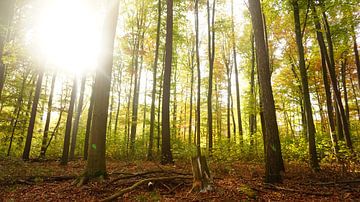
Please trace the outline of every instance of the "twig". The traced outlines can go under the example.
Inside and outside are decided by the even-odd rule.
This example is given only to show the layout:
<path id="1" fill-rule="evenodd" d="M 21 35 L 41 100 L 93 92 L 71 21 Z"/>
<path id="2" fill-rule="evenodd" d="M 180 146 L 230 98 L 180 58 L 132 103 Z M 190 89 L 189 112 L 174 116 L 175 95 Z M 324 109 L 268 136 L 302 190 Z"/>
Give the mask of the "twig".
<path id="1" fill-rule="evenodd" d="M 192 177 L 182 176 L 184 175 L 180 175 L 178 176 L 164 177 L 150 178 L 139 181 L 134 184 L 130 187 L 123 189 L 112 195 L 106 198 L 101 200 L 103 202 L 110 201 L 115 199 L 123 195 L 124 194 L 132 191 L 141 185 L 145 184 L 149 182 L 162 181 L 167 181 L 177 179 L 192 179 Z"/>
<path id="2" fill-rule="evenodd" d="M 312 192 L 300 190 L 287 188 L 277 186 L 272 184 L 266 183 L 265 186 L 265 188 L 271 188 L 276 190 L 285 191 L 293 192 L 303 194 L 312 195 L 325 196 L 329 196 L 333 195 L 333 193 L 327 192 Z"/>
<path id="3" fill-rule="evenodd" d="M 343 184 L 347 184 L 360 183 L 360 179 L 355 179 L 357 180 L 345 180 L 341 181 L 325 182 L 315 183 L 315 185 L 330 185 Z"/>

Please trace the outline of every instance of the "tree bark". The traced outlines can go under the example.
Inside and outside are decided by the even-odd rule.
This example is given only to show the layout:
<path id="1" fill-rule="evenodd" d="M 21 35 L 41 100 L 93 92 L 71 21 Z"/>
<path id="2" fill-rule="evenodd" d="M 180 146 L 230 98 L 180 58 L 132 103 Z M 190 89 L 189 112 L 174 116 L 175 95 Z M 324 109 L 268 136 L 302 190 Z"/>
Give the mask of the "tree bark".
<path id="1" fill-rule="evenodd" d="M 313 119 L 312 109 L 309 89 L 307 72 L 305 62 L 304 48 L 302 38 L 303 37 L 301 31 L 300 18 L 298 0 L 293 0 L 292 4 L 293 4 L 294 17 L 295 27 L 296 40 L 298 52 L 299 65 L 301 78 L 302 90 L 303 97 L 304 101 L 304 108 L 306 117 L 306 121 L 307 135 L 309 143 L 310 165 L 313 170 L 318 171 L 319 169 L 319 164 L 316 151 L 316 144 L 315 139 L 316 131 Z"/>
<path id="2" fill-rule="evenodd" d="M 40 69 L 38 75 L 35 92 L 34 98 L 33 100 L 31 113 L 30 120 L 27 133 L 26 141 L 22 157 L 23 160 L 29 160 L 30 151 L 34 128 L 36 119 L 37 109 L 38 104 L 40 97 L 42 82 L 44 74 L 44 70 Z"/>
<path id="3" fill-rule="evenodd" d="M 271 84 L 271 77 L 270 70 L 269 57 L 266 45 L 264 33 L 264 26 L 261 9 L 260 2 L 259 0 L 249 0 L 249 6 L 254 32 L 256 48 L 258 58 L 258 67 L 260 87 L 261 95 L 261 99 L 263 106 L 264 120 L 266 129 L 265 140 L 265 161 L 266 165 L 265 174 L 265 182 L 278 182 L 282 181 L 281 172 L 284 171 L 284 166 L 282 158 L 278 127 L 277 125 L 275 107 Z"/>
<path id="4" fill-rule="evenodd" d="M 212 12 L 212 16 L 211 25 L 210 22 L 210 9 L 209 0 L 207 0 L 207 13 L 208 33 L 208 47 L 209 67 L 209 74 L 208 93 L 208 97 L 207 99 L 208 103 L 207 109 L 208 113 L 207 122 L 208 130 L 209 146 L 208 148 L 210 153 L 212 152 L 213 142 L 213 126 L 212 105 L 212 99 L 213 77 L 215 53 L 215 26 L 214 28 L 215 20 L 215 5 L 216 1 L 214 0 L 213 3 Z"/>
<path id="5" fill-rule="evenodd" d="M 164 76 L 163 85 L 162 111 L 162 134 L 161 157 L 161 164 L 166 164 L 173 163 L 170 140 L 170 113 L 169 109 L 170 99 L 170 90 L 171 76 L 172 62 L 173 40 L 173 0 L 167 0 L 167 7 L 166 30 L 166 45 L 165 50 L 166 48 Z"/>
<path id="6" fill-rule="evenodd" d="M 231 6 L 232 20 L 231 18 L 232 26 L 232 42 L 233 56 L 235 72 L 235 76 L 236 94 L 237 114 L 237 118 L 239 134 L 240 144 L 242 147 L 243 143 L 243 131 L 241 113 L 240 89 L 239 84 L 240 86 L 239 79 L 239 73 L 237 63 L 237 59 L 235 37 L 235 29 L 233 7 L 233 0 L 231 2 Z"/>
<path id="7" fill-rule="evenodd" d="M 74 108 L 76 100 L 77 88 L 77 79 L 74 77 L 72 89 L 71 93 L 71 97 L 69 106 L 67 118 L 66 123 L 65 135 L 64 138 L 63 151 L 60 164 L 63 165 L 67 165 L 69 158 L 68 159 L 69 154 L 69 150 L 70 138 L 72 126 L 73 116 Z"/>
<path id="8" fill-rule="evenodd" d="M 249 122 L 250 138 L 250 148 L 252 149 L 254 145 L 254 135 L 256 131 L 256 109 L 255 102 L 256 104 L 255 89 L 255 56 L 254 37 L 252 33 L 251 36 L 251 51 L 252 55 L 251 60 L 251 65 L 250 92 L 250 104 L 249 102 L 250 110 Z"/>
<path id="9" fill-rule="evenodd" d="M 70 152 L 70 159 L 74 159 L 75 156 L 76 142 L 79 126 L 80 119 L 82 111 L 83 105 L 85 88 L 86 80 L 86 76 L 82 76 L 81 83 L 80 91 L 80 95 L 78 104 L 76 112 L 76 116 L 74 122 L 72 133 L 71 145 Z"/>
<path id="10" fill-rule="evenodd" d="M 322 33 L 320 32 L 321 28 L 321 25 L 319 19 L 317 15 L 315 6 L 313 2 L 311 6 L 312 8 L 314 21 L 316 30 L 317 38 L 320 48 L 321 51 L 325 57 L 326 65 L 330 80 L 334 93 L 336 100 L 335 99 L 336 103 L 338 109 L 340 113 L 340 117 L 343 128 L 344 133 L 347 146 L 350 149 L 352 149 L 352 144 L 350 136 L 349 124 L 346 120 L 346 117 L 344 108 L 342 103 L 341 96 L 340 92 L 338 88 L 336 75 L 335 70 L 334 62 L 333 59 L 329 58 L 329 57 Z M 329 45 L 331 44 L 332 44 L 331 40 L 331 36 L 330 32 L 329 27 L 328 25 L 325 25 Z M 332 45 L 328 47 L 330 48 L 330 53 L 332 52 L 333 53 L 332 49 Z M 323 18 L 326 19 L 326 16 Z"/>
<path id="11" fill-rule="evenodd" d="M 57 76 L 57 72 L 55 72 L 52 78 L 51 84 L 51 88 L 49 96 L 47 111 L 46 122 L 45 120 L 45 125 L 42 142 L 42 145 L 40 153 L 40 158 L 45 158 L 45 152 L 48 139 L 49 130 L 51 118 L 52 108 L 53 97 L 55 85 L 56 78 Z"/>
<path id="12" fill-rule="evenodd" d="M 199 5 L 199 0 L 195 0 L 195 27 L 196 37 L 195 41 L 196 55 L 197 75 L 197 95 L 196 114 L 196 137 L 197 155 L 200 156 L 201 156 L 201 152 L 200 145 L 201 144 L 200 139 L 201 134 L 200 133 L 201 130 L 200 129 L 201 124 L 200 119 L 201 121 L 200 112 L 200 107 L 201 99 L 200 101 L 201 91 L 201 78 L 200 65 L 199 46 L 199 13 L 198 9 Z"/>
<path id="13" fill-rule="evenodd" d="M 158 0 L 158 11 L 157 28 L 156 43 L 154 60 L 153 69 L 153 83 L 151 99 L 150 121 L 150 126 L 149 143 L 147 157 L 148 160 L 153 160 L 153 146 L 154 138 L 155 118 L 155 102 L 156 88 L 157 70 L 157 66 L 159 54 L 160 38 L 161 19 L 161 15 L 162 9 L 161 0 Z"/>
<path id="14" fill-rule="evenodd" d="M 94 82 L 92 85 L 92 89 L 88 111 L 86 126 L 85 136 L 84 145 L 84 159 L 87 160 L 88 156 L 89 143 L 89 139 L 91 127 L 92 119 L 93 115 L 94 103 Z"/>
<path id="15" fill-rule="evenodd" d="M 108 9 L 106 13 L 104 27 L 102 35 L 102 41 L 101 53 L 99 59 L 99 67 L 96 72 L 94 88 L 94 107 L 92 124 L 90 134 L 90 138 L 88 155 L 88 159 L 86 167 L 86 177 L 94 177 L 106 175 L 106 161 L 105 154 L 106 134 L 107 120 L 109 101 L 109 94 L 111 82 L 111 75 L 113 63 L 113 53 L 119 7 L 119 0 L 107 0 Z"/>

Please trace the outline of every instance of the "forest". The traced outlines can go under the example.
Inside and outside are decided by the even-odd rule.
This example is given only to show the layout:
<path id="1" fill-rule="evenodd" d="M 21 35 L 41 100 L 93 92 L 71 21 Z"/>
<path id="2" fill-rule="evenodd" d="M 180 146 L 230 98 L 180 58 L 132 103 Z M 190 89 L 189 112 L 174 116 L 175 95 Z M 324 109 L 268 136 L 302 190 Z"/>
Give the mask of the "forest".
<path id="1" fill-rule="evenodd" d="M 360 198 L 360 44 L 360 0 L 88 0 L 0 0 L 0 201 L 263 201 L 354 201 Z"/>

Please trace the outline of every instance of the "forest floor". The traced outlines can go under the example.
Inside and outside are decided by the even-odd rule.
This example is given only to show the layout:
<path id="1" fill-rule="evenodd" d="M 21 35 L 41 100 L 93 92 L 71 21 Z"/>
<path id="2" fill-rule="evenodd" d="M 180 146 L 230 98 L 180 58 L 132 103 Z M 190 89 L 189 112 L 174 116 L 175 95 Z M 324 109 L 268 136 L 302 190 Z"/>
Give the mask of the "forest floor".
<path id="1" fill-rule="evenodd" d="M 353 169 L 351 173 L 341 171 L 343 166 L 337 165 L 322 165 L 322 170 L 318 173 L 313 173 L 305 163 L 287 163 L 283 183 L 274 185 L 263 184 L 264 167 L 261 163 L 221 162 L 210 162 L 210 169 L 214 179 L 214 191 L 206 193 L 189 192 L 192 186 L 191 162 L 177 162 L 171 166 L 162 166 L 156 163 L 143 161 L 138 161 L 130 163 L 113 160 L 107 161 L 108 178 L 103 181 L 91 181 L 83 186 L 79 187 L 72 185 L 73 180 L 83 172 L 85 165 L 84 161 L 72 161 L 66 166 L 60 166 L 58 161 L 29 162 L 13 159 L 1 159 L 0 164 L 0 201 L 98 201 L 112 195 L 120 190 L 131 186 L 135 183 L 147 178 L 168 176 L 188 176 L 189 179 L 176 179 L 171 181 L 155 182 L 154 190 L 150 191 L 147 185 L 142 185 L 118 198 L 119 201 L 232 201 L 251 200 L 311 201 L 348 201 L 360 199 L 360 170 Z"/>

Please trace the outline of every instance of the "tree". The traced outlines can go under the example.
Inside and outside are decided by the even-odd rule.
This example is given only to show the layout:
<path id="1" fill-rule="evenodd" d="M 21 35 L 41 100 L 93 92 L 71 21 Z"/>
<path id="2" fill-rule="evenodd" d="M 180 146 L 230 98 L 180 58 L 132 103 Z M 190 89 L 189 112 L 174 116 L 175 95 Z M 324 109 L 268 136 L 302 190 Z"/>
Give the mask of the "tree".
<path id="1" fill-rule="evenodd" d="M 23 160 L 29 160 L 29 158 L 33 133 L 35 125 L 37 110 L 37 108 L 40 97 L 42 82 L 44 74 L 44 70 L 40 69 L 38 71 L 38 77 L 37 79 L 35 92 L 32 105 L 31 114 L 30 120 L 27 132 L 26 141 L 22 157 Z"/>
<path id="2" fill-rule="evenodd" d="M 96 73 L 94 87 L 94 104 L 93 115 L 90 134 L 88 156 L 85 174 L 85 178 L 97 177 L 106 175 L 106 167 L 105 148 L 106 136 L 107 120 L 109 101 L 109 94 L 111 82 L 111 75 L 113 63 L 113 57 L 114 43 L 117 23 L 119 6 L 119 0 L 108 0 L 106 3 L 106 11 L 104 26 L 102 36 L 102 41 L 101 52 L 99 57 L 98 66 Z"/>
<path id="3" fill-rule="evenodd" d="M 86 80 L 86 76 L 83 75 L 81 80 L 80 91 L 80 95 L 76 112 L 76 114 L 72 130 L 72 134 L 70 152 L 70 159 L 74 159 L 75 149 L 76 145 L 76 141 L 79 127 L 80 117 L 82 112 L 84 96 Z"/>
<path id="4" fill-rule="evenodd" d="M 43 136 L 42 145 L 40 153 L 40 158 L 45 158 L 46 144 L 47 146 L 49 130 L 51 118 L 52 106 L 54 91 L 55 87 L 55 83 L 57 75 L 57 72 L 55 72 L 52 78 L 51 84 L 51 88 L 49 96 L 47 111 L 47 114 L 46 118 L 44 131 Z"/>
<path id="5" fill-rule="evenodd" d="M 163 87 L 162 110 L 162 135 L 161 158 L 161 163 L 166 164 L 173 163 L 170 140 L 170 113 L 169 115 L 170 91 L 171 70 L 172 64 L 172 55 L 173 47 L 172 49 L 173 41 L 173 0 L 167 0 L 167 7 L 166 30 L 166 40 L 165 65 L 163 81 Z"/>
<path id="6" fill-rule="evenodd" d="M 72 125 L 74 108 L 76 100 L 77 88 L 77 80 L 74 76 L 72 88 L 70 101 L 67 118 L 66 123 L 65 135 L 64 138 L 63 151 L 60 164 L 63 165 L 67 165 L 68 161 L 69 152 L 70 140 Z"/>
<path id="7" fill-rule="evenodd" d="M 161 15 L 162 9 L 161 0 L 159 0 L 158 3 L 158 14 L 157 23 L 156 40 L 156 44 L 153 68 L 153 84 L 151 98 L 151 103 L 150 122 L 150 130 L 149 143 L 147 157 L 148 161 L 153 159 L 153 151 L 152 153 L 154 138 L 155 118 L 155 104 L 156 86 L 157 70 L 157 66 L 159 54 L 160 36 L 161 19 Z"/>
<path id="8" fill-rule="evenodd" d="M 196 118 L 196 134 L 195 132 L 196 137 L 197 155 L 200 156 L 201 156 L 200 144 L 200 125 L 201 127 L 200 118 L 200 108 L 201 82 L 201 78 L 200 65 L 199 46 L 199 13 L 198 15 L 199 0 L 195 0 L 195 30 L 196 34 L 195 41 L 196 55 L 197 75 L 197 91 Z"/>
<path id="9" fill-rule="evenodd" d="M 296 41 L 298 52 L 299 65 L 301 78 L 302 92 L 304 101 L 304 105 L 306 117 L 306 122 L 307 134 L 309 142 L 310 166 L 311 164 L 312 169 L 316 171 L 319 170 L 319 165 L 317 157 L 316 149 L 315 136 L 316 132 L 314 123 L 313 118 L 312 109 L 309 90 L 307 72 L 305 64 L 304 48 L 303 46 L 301 29 L 299 9 L 298 0 L 293 0 L 292 3 L 293 7 L 295 27 Z"/>
<path id="10" fill-rule="evenodd" d="M 249 0 L 249 8 L 251 16 L 254 32 L 257 56 L 258 56 L 258 71 L 261 95 L 262 107 L 263 112 L 266 131 L 264 144 L 265 146 L 265 161 L 266 165 L 265 174 L 265 181 L 270 183 L 282 181 L 281 172 L 284 171 L 278 128 L 276 118 L 275 107 L 271 84 L 269 59 L 264 33 L 264 26 L 261 8 L 259 0 Z"/>
<path id="11" fill-rule="evenodd" d="M 208 128 L 209 144 L 209 152 L 212 152 L 213 142 L 213 122 L 212 107 L 213 109 L 212 102 L 213 80 L 214 63 L 215 55 L 215 26 L 214 28 L 215 22 L 215 5 L 216 1 L 214 0 L 212 4 L 212 15 L 211 26 L 210 23 L 210 9 L 209 0 L 207 0 L 207 7 L 208 35 L 208 47 L 209 67 L 209 74 L 208 95 L 208 100 L 207 98 L 208 104 L 208 111 L 207 124 Z"/>
<path id="12" fill-rule="evenodd" d="M 237 118 L 239 134 L 240 142 L 241 146 L 243 143 L 243 132 L 241 116 L 241 105 L 240 98 L 239 79 L 239 75 L 237 63 L 236 42 L 235 44 L 235 31 L 234 16 L 233 9 L 234 5 L 233 4 L 233 0 L 231 2 L 231 15 L 232 13 L 231 21 L 232 27 L 231 25 L 232 39 L 233 58 L 233 60 L 235 73 L 235 77 L 236 95 L 237 113 Z"/>

